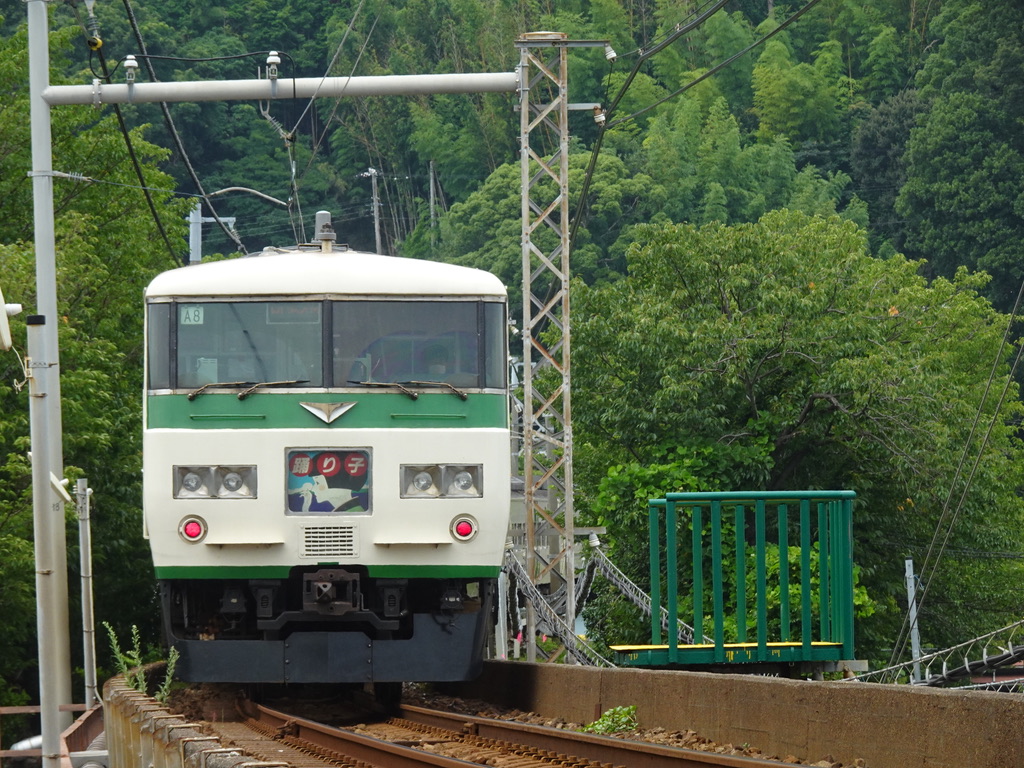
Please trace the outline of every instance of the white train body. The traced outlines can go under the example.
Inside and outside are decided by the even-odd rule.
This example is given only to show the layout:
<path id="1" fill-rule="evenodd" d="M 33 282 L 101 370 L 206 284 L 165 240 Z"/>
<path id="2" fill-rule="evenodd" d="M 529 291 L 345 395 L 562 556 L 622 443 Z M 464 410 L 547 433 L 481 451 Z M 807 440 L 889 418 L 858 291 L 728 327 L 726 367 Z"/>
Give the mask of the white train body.
<path id="1" fill-rule="evenodd" d="M 147 290 L 147 377 L 144 418 L 144 522 L 162 595 L 165 631 L 182 656 L 180 677 L 195 681 L 276 682 L 380 682 L 465 679 L 478 671 L 494 588 L 506 542 L 510 494 L 505 289 L 493 275 L 459 266 L 308 247 L 176 269 L 158 276 Z"/>

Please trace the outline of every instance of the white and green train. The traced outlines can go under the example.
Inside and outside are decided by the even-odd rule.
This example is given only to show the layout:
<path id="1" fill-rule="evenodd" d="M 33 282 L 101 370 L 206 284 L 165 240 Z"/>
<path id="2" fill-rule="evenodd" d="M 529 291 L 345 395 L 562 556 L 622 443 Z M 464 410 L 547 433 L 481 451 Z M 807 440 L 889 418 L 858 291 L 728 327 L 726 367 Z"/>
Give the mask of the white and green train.
<path id="1" fill-rule="evenodd" d="M 470 268 L 356 252 L 333 245 L 329 225 L 317 217 L 324 238 L 316 245 L 263 251 L 262 255 L 190 266 L 160 274 L 147 289 L 147 377 L 144 413 L 144 523 L 160 588 L 166 637 L 181 655 L 177 675 L 187 681 L 260 682 L 384 682 L 466 680 L 479 671 L 507 535 L 510 496 L 506 289 L 494 275 Z"/>

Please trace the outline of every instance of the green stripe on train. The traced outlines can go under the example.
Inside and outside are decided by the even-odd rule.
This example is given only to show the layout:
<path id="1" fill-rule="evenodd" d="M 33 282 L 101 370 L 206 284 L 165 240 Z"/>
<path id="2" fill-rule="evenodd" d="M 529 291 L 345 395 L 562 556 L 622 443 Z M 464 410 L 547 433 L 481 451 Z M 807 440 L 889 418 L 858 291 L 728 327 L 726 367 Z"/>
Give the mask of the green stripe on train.
<path id="1" fill-rule="evenodd" d="M 415 400 L 403 394 L 387 393 L 308 393 L 304 394 L 257 392 L 242 401 L 234 393 L 205 393 L 190 402 L 186 395 L 168 394 L 147 396 L 147 425 L 149 429 L 211 429 L 356 428 L 503 428 L 507 425 L 508 402 L 504 394 L 472 394 L 464 401 L 452 392 L 424 392 Z M 355 404 L 329 424 L 305 408 L 300 403 Z"/>
<path id="2" fill-rule="evenodd" d="M 159 566 L 155 568 L 156 578 L 160 580 L 181 579 L 276 579 L 287 578 L 291 570 L 290 566 L 255 566 Z M 449 565 L 435 566 L 413 565 L 368 566 L 369 577 L 381 578 L 465 579 L 484 578 L 498 578 L 500 566 L 467 566 Z M 319 565 L 331 567 L 336 564 L 322 563 Z"/>

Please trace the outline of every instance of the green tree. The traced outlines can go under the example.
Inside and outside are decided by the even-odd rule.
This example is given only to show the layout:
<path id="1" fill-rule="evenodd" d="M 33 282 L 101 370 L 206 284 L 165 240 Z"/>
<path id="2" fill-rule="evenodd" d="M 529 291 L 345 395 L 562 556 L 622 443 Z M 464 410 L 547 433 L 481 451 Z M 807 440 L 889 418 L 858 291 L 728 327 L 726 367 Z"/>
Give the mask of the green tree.
<path id="1" fill-rule="evenodd" d="M 934 28 L 944 39 L 936 54 L 930 57 L 918 78 L 920 93 L 928 108 L 918 127 L 911 132 L 905 160 L 907 178 L 896 207 L 908 220 L 907 250 L 928 259 L 935 273 L 949 277 L 961 265 L 988 271 L 994 277 L 989 294 L 998 307 L 1010 309 L 1024 274 L 1024 229 L 1021 220 L 1024 195 L 1024 139 L 1019 128 L 1024 114 L 1024 88 L 1015 74 L 1024 66 L 1024 8 L 1013 2 L 976 3 L 950 0 Z"/>
<path id="2" fill-rule="evenodd" d="M 153 221 L 128 156 L 124 140 L 112 116 L 89 107 L 53 108 L 53 151 L 56 171 L 80 173 L 90 181 L 55 178 L 58 316 L 46 320 L 57 324 L 60 347 L 65 462 L 68 479 L 86 476 L 95 492 L 93 503 L 96 614 L 120 627 L 133 623 L 146 627 L 151 641 L 156 641 L 157 609 L 148 549 L 141 537 L 141 492 L 142 290 L 154 273 L 177 264 L 185 245 L 183 220 L 189 203 L 170 198 L 171 179 L 154 167 L 168 154 L 145 140 L 139 128 L 130 137 L 174 253 L 170 252 Z M 19 357 L 13 352 L 0 354 L 0 608 L 7 626 L 0 648 L 0 703 L 16 702 L 35 689 L 35 645 L 31 481 L 29 450 L 28 394 Z M 36 306 L 33 245 L 29 142 L 26 36 L 23 28 L 0 42 L 0 86 L 7 95 L 0 113 L 0 229 L 0 276 L 7 301 L 22 303 L 27 310 L 11 322 L 16 348 L 25 355 L 25 316 Z M 54 31 L 55 50 L 67 45 L 78 30 Z M 62 82 L 60 71 L 66 62 L 55 56 L 52 82 Z M 69 551 L 69 571 L 77 572 L 77 550 Z M 78 593 L 77 581 L 70 590 L 73 604 Z M 79 627 L 73 610 L 72 629 Z M 72 528 L 69 541 L 78 540 Z"/>
<path id="3" fill-rule="evenodd" d="M 754 108 L 760 120 L 759 133 L 766 138 L 781 134 L 795 140 L 823 140 L 830 137 L 839 123 L 839 103 L 835 46 L 826 43 L 818 52 L 816 63 L 794 62 L 784 43 L 775 38 L 767 43 L 753 70 Z"/>
<path id="4" fill-rule="evenodd" d="M 905 158 L 906 145 L 917 116 L 924 109 L 915 90 L 906 90 L 871 109 L 866 117 L 855 129 L 851 153 L 851 174 L 857 181 L 858 194 L 866 201 L 871 215 L 872 246 L 877 254 L 886 254 L 902 251 L 905 238 L 905 225 L 896 210 L 896 199 L 906 179 Z"/>
<path id="5" fill-rule="evenodd" d="M 940 279 L 929 284 L 916 273 L 921 264 L 896 256 L 884 261 L 867 256 L 865 235 L 852 223 L 778 211 L 753 224 L 732 227 L 664 225 L 636 228 L 637 243 L 629 249 L 629 278 L 597 287 L 574 287 L 574 438 L 580 508 L 600 517 L 616 546 L 637 547 L 637 501 L 649 491 L 648 477 L 667 481 L 659 493 L 696 484 L 702 489 L 852 488 L 859 494 L 855 515 L 855 556 L 869 595 L 880 609 L 857 630 L 865 652 L 875 652 L 893 637 L 901 615 L 899 589 L 903 555 L 921 556 L 938 520 L 978 409 L 994 431 L 954 534 L 962 541 L 1007 543 L 1021 520 L 1021 455 L 1014 429 L 1023 409 L 1015 399 L 996 414 L 993 399 L 981 400 L 1007 320 L 978 295 L 987 278 L 960 270 L 952 281 Z M 937 606 L 925 629 L 932 642 L 963 639 L 943 632 L 952 619 L 960 630 L 992 628 L 993 616 L 976 611 L 953 617 Z M 1009 584 L 1020 566 L 1009 564 L 970 584 L 979 599 Z M 969 572 L 950 562 L 933 589 L 939 594 Z M 634 477 L 612 495 L 608 483 Z"/>
<path id="6" fill-rule="evenodd" d="M 877 33 L 868 44 L 868 53 L 866 64 L 868 71 L 867 80 L 873 100 L 877 102 L 894 96 L 901 91 L 907 81 L 907 70 L 905 53 L 900 43 L 897 31 L 892 26 L 884 25 L 877 29 Z"/>
<path id="7" fill-rule="evenodd" d="M 510 163 L 498 168 L 466 201 L 455 205 L 441 223 L 439 241 L 434 254 L 442 260 L 488 270 L 499 276 L 510 288 L 510 304 L 515 312 L 522 303 L 517 287 L 522 281 L 520 170 L 518 164 Z M 577 243 L 572 252 L 573 273 L 588 282 L 617 278 L 625 270 L 624 253 L 630 239 L 631 227 L 649 219 L 662 207 L 666 191 L 644 174 L 631 175 L 622 160 L 606 152 L 599 157 L 594 174 L 587 216 L 577 235 Z M 589 155 L 574 154 L 569 157 L 569 190 L 580 190 Z M 550 251 L 557 245 L 557 233 L 546 227 L 539 227 L 534 235 L 539 247 Z M 553 199 L 552 181 L 544 181 L 540 194 Z M 574 211 L 578 199 L 570 195 L 570 209 Z"/>

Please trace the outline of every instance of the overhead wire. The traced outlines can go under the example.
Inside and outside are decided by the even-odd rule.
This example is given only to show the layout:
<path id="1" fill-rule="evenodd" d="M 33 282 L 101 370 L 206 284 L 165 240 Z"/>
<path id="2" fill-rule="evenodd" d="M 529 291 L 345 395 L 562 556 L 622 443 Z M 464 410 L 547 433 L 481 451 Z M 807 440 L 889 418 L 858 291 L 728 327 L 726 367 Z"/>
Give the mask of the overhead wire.
<path id="1" fill-rule="evenodd" d="M 314 162 L 327 135 L 330 126 L 341 104 L 342 98 L 340 96 L 335 98 L 333 107 L 324 124 L 323 130 L 318 138 L 313 130 L 309 133 L 313 139 L 310 156 L 303 171 L 299 176 L 299 180 L 303 179 L 312 167 Z M 381 15 L 382 9 L 379 9 L 362 44 L 350 69 L 349 77 L 353 76 L 370 41 Z M 363 1 L 361 1 L 340 42 L 324 76 L 326 78 L 335 64 L 354 25 L 359 12 L 363 5 Z M 307 114 L 312 103 L 312 98 L 303 114 Z M 300 118 L 294 130 L 298 128 Z"/>
<path id="2" fill-rule="evenodd" d="M 121 133 L 133 168 L 155 224 L 173 261 L 178 262 L 177 252 L 172 244 L 157 210 L 151 189 L 148 185 L 136 153 L 120 105 L 114 104 L 114 110 L 115 116 Z M 104 79 L 109 81 L 110 73 L 102 48 L 102 40 L 98 33 L 98 23 L 90 12 L 90 22 L 88 26 L 84 25 L 78 13 L 78 9 L 72 5 L 73 12 L 86 35 L 87 45 L 91 53 L 95 53 L 99 60 Z"/>
<path id="3" fill-rule="evenodd" d="M 269 110 L 261 107 L 261 114 L 273 125 L 284 142 L 289 162 L 289 175 L 291 192 L 289 210 L 290 217 L 297 241 L 305 241 L 304 224 L 301 209 L 301 199 L 299 191 L 299 183 L 312 166 L 326 133 L 326 126 L 322 136 L 318 138 L 311 128 L 310 135 L 313 140 L 310 157 L 301 174 L 297 172 L 296 139 L 299 127 L 312 108 L 321 88 L 335 65 L 355 24 L 366 0 L 361 0 L 347 26 L 345 32 L 323 74 L 320 82 L 290 131 L 286 131 L 283 125 L 269 114 Z M 377 15 L 352 68 L 353 73 L 380 17 L 379 10 Z M 293 202 L 297 213 L 297 223 L 292 210 Z M 334 111 L 340 103 L 340 96 L 336 101 Z"/>
<path id="4" fill-rule="evenodd" d="M 341 53 L 350 33 L 358 18 L 362 8 L 366 0 L 360 0 L 351 20 L 347 26 L 345 32 L 334 53 L 319 84 L 308 101 L 305 108 L 296 121 L 295 125 L 292 130 L 292 134 L 296 132 L 299 125 L 311 109 L 318 94 L 320 89 L 330 73 Z M 365 47 L 366 41 L 363 42 Z"/>
<path id="5" fill-rule="evenodd" d="M 247 249 L 238 234 L 228 227 L 218 214 L 206 193 L 174 124 L 167 102 L 160 102 L 160 106 L 166 126 L 174 143 L 178 155 L 182 161 L 193 184 L 202 198 L 211 215 L 227 237 L 233 242 L 239 252 L 245 253 Z M 122 0 L 137 45 L 147 68 L 150 79 L 154 82 L 159 82 L 157 77 L 144 41 L 130 0 Z"/>
<path id="6" fill-rule="evenodd" d="M 678 96 L 731 64 L 735 61 L 781 32 L 818 4 L 821 0 L 811 0 L 799 10 L 786 19 L 777 27 L 749 45 L 675 91 L 624 118 L 614 121 L 607 125 L 608 129 L 633 119 Z"/>
<path id="7" fill-rule="evenodd" d="M 953 530 L 961 512 L 1009 390 L 1014 381 L 1014 375 L 1024 354 L 1024 344 L 1020 344 L 983 438 L 977 449 L 975 457 L 956 504 L 951 513 L 950 506 L 959 482 L 979 424 L 1006 347 L 1010 342 L 1012 328 L 1017 318 L 1024 295 L 1024 281 L 1018 291 L 1014 306 L 1007 320 L 1006 326 L 972 424 L 937 522 L 922 565 L 920 577 L 922 588 L 917 607 L 919 611 L 927 598 Z M 890 667 L 905 652 L 910 633 L 910 612 L 909 605 L 890 658 Z"/>
<path id="8" fill-rule="evenodd" d="M 821 0 L 811 0 L 807 4 L 782 22 L 776 28 L 675 91 L 638 111 L 617 120 L 610 120 L 611 116 L 626 92 L 644 62 L 650 57 L 664 49 L 667 45 L 701 25 L 726 3 L 720 2 L 705 10 L 691 22 L 681 26 L 667 39 L 647 49 L 643 49 L 637 62 L 613 101 L 604 112 L 605 122 L 601 124 L 584 181 L 584 191 L 580 196 L 576 215 L 573 221 L 569 243 L 573 243 L 584 210 L 586 197 L 593 174 L 604 135 L 610 129 L 642 115 L 663 103 L 678 96 L 720 71 L 785 29 L 814 7 Z"/>
<path id="9" fill-rule="evenodd" d="M 725 6 L 728 0 L 718 0 L 695 11 L 691 20 L 677 24 L 673 31 L 664 40 L 646 49 L 638 49 L 636 62 L 607 108 L 603 111 L 604 121 L 600 124 L 578 199 L 576 211 L 571 221 L 569 237 L 570 250 L 575 242 L 578 231 L 586 209 L 586 202 L 605 134 L 611 126 L 607 122 L 622 99 L 643 65 L 647 60 L 681 37 L 698 28 Z"/>
<path id="10" fill-rule="evenodd" d="M 166 103 L 160 103 L 165 122 L 188 174 L 214 219 L 228 238 L 233 241 L 238 251 L 244 254 L 247 250 L 241 239 L 235 231 L 227 226 L 216 211 L 197 174 L 178 134 Z M 144 60 L 151 80 L 157 83 L 158 79 L 152 64 L 152 60 L 203 61 L 233 60 L 269 54 L 270 52 L 251 52 L 228 56 L 196 58 L 161 56 L 150 55 L 147 51 L 130 0 L 122 0 L 140 51 L 138 58 Z M 293 234 L 297 240 L 305 240 L 297 185 L 295 179 L 294 130 L 286 133 L 280 123 L 271 119 L 268 112 L 261 109 L 264 115 L 275 127 L 285 141 L 291 167 L 290 184 L 292 192 L 289 203 L 294 203 L 298 211 L 298 223 L 289 204 L 289 216 L 292 226 Z M 288 58 L 294 70 L 294 63 L 286 51 L 277 54 Z"/>

